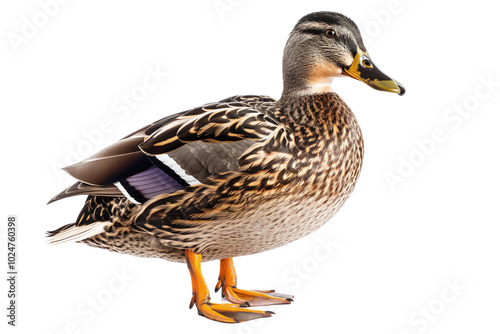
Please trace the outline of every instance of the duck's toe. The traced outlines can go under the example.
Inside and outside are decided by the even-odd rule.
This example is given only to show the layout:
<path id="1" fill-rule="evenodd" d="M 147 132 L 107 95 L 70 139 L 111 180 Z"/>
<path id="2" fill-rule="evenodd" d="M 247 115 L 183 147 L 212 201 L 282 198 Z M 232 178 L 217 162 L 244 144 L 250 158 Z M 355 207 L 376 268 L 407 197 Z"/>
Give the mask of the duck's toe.
<path id="1" fill-rule="evenodd" d="M 273 290 L 247 290 L 239 289 L 235 287 L 224 286 L 222 293 L 223 297 L 232 303 L 237 304 L 241 306 L 266 306 L 273 305 L 290 304 L 293 300 L 293 296 L 284 294 L 277 293 Z"/>
<path id="2" fill-rule="evenodd" d="M 269 311 L 254 310 L 246 308 L 243 308 L 238 305 L 234 304 L 223 304 L 209 303 L 205 303 L 201 305 L 197 305 L 198 310 L 199 314 L 209 319 L 221 322 L 232 323 L 237 323 L 256 319 L 266 317 L 272 316 L 273 312 Z"/>

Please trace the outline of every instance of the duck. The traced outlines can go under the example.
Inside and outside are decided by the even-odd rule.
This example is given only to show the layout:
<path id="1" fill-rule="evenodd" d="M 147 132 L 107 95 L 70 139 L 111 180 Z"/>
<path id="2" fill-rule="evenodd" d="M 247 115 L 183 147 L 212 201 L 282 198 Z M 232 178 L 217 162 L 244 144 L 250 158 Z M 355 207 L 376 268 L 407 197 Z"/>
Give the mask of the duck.
<path id="1" fill-rule="evenodd" d="M 290 304 L 295 297 L 272 290 L 245 290 L 238 288 L 233 258 L 271 250 L 306 236 L 330 221 L 351 194 L 361 171 L 364 149 L 362 133 L 353 112 L 331 87 L 334 78 L 347 76 L 360 81 L 375 89 L 403 95 L 406 90 L 400 83 L 383 73 L 372 61 L 363 42 L 360 31 L 354 21 L 340 13 L 323 11 L 307 14 L 298 21 L 290 33 L 283 54 L 283 91 L 279 100 L 263 95 L 238 95 L 169 115 L 132 133 L 83 161 L 63 169 L 76 179 L 75 183 L 51 199 L 49 203 L 77 195 L 87 196 L 83 207 L 74 222 L 47 233 L 51 244 L 77 242 L 119 253 L 186 263 L 191 277 L 192 289 L 190 308 L 196 306 L 199 314 L 211 320 L 228 323 L 235 323 L 272 316 L 275 312 L 251 308 L 255 306 Z M 220 270 L 215 291 L 220 291 L 227 302 L 213 303 L 201 269 L 201 262 L 220 260 Z"/>

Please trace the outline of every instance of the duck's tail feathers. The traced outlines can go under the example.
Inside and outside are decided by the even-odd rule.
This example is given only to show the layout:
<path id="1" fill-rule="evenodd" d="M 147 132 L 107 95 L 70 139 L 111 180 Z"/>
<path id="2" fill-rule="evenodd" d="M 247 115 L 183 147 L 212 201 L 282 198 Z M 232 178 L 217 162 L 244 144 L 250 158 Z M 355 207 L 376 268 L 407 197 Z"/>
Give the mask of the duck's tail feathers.
<path id="1" fill-rule="evenodd" d="M 46 232 L 48 237 L 49 237 L 48 244 L 59 244 L 71 242 L 77 242 L 94 236 L 101 233 L 105 232 L 105 227 L 111 225 L 111 222 L 107 221 L 100 221 L 78 226 L 74 223 L 65 225 L 60 228 L 53 231 Z"/>

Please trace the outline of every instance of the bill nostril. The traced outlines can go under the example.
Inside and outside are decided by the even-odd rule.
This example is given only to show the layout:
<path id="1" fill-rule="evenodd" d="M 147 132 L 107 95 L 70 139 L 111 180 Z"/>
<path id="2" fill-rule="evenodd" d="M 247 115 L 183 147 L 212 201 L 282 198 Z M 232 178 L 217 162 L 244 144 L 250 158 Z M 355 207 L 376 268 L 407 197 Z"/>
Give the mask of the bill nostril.
<path id="1" fill-rule="evenodd" d="M 365 59 L 362 62 L 363 66 L 369 68 L 373 67 L 372 66 L 372 63 L 369 61 L 371 60 Z"/>

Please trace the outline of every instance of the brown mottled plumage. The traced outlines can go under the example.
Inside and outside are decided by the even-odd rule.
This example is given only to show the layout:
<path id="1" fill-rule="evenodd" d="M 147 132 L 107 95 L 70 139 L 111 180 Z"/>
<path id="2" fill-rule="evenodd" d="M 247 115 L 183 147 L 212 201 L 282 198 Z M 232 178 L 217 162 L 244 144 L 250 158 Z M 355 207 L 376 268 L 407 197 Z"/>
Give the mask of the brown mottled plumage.
<path id="1" fill-rule="evenodd" d="M 332 78 L 344 74 L 363 81 L 376 89 L 404 93 L 403 87 L 382 73 L 370 62 L 355 23 L 341 14 L 321 12 L 307 15 L 297 23 L 287 44 L 284 57 L 284 92 L 278 102 L 269 97 L 249 95 L 237 96 L 169 116 L 139 130 L 92 157 L 66 169 L 78 182 L 51 200 L 87 193 L 88 198 L 75 224 L 70 224 L 50 233 L 53 242 L 75 241 L 121 253 L 188 263 L 193 283 L 193 297 L 191 305 L 196 304 L 201 314 L 216 321 L 235 322 L 270 316 L 269 312 L 244 309 L 239 306 L 265 305 L 290 303 L 292 297 L 268 291 L 264 293 L 237 289 L 232 258 L 273 249 L 305 236 L 329 221 L 352 192 L 361 168 L 363 156 L 363 140 L 359 126 L 351 110 L 340 97 L 328 88 Z M 221 272 L 217 286 L 232 304 L 211 304 L 199 266 L 201 261 L 221 259 Z"/>

